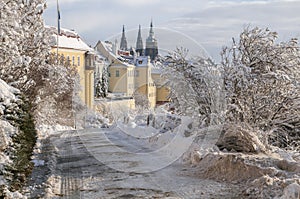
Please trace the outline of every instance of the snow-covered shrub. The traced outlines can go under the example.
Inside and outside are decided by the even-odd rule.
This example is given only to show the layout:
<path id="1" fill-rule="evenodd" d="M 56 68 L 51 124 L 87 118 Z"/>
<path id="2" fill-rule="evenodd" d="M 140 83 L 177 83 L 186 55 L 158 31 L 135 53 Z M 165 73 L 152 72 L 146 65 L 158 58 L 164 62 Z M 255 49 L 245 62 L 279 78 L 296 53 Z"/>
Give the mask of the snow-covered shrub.
<path id="1" fill-rule="evenodd" d="M 171 90 L 171 99 L 176 111 L 182 114 L 190 116 L 196 119 L 197 121 L 202 127 L 212 125 L 222 124 L 224 120 L 225 106 L 221 68 L 210 59 L 202 58 L 200 57 L 191 59 L 187 59 L 188 50 L 184 49 L 177 49 L 175 52 L 166 57 L 165 62 L 165 66 L 163 72 L 163 76 L 168 80 L 167 83 Z"/>
<path id="2" fill-rule="evenodd" d="M 300 120 L 300 60 L 300 53 L 297 39 L 292 39 L 287 42 L 276 43 L 277 33 L 267 29 L 265 30 L 257 28 L 251 29 L 247 28 L 241 33 L 238 43 L 233 38 L 233 43 L 231 47 L 225 47 L 222 52 L 222 65 L 224 69 L 224 81 L 228 106 L 226 118 L 227 122 L 246 124 L 255 129 L 261 130 L 270 135 L 270 141 L 278 146 L 285 147 L 292 144 L 296 138 L 299 146 Z"/>
<path id="3" fill-rule="evenodd" d="M 150 106 L 150 102 L 146 95 L 142 93 L 137 90 L 134 93 L 133 97 L 134 97 L 136 108 L 141 112 L 145 112 L 143 111 L 149 110 Z"/>
<path id="4" fill-rule="evenodd" d="M 0 79 L 0 134 L 1 138 L 0 161 L 0 170 L 1 186 L 0 195 L 4 196 L 4 191 L 6 188 L 11 191 L 19 190 L 26 181 L 26 179 L 31 172 L 32 167 L 32 163 L 30 162 L 33 148 L 36 140 L 36 134 L 34 126 L 34 122 L 30 110 L 30 105 L 29 101 L 25 100 L 19 90 L 7 85 L 4 81 Z"/>
<path id="5" fill-rule="evenodd" d="M 74 111 L 78 109 L 83 109 L 81 100 L 77 100 L 79 93 L 79 79 L 76 68 L 70 65 L 63 56 L 59 56 L 59 64 L 57 64 L 56 59 L 56 55 L 52 53 L 46 58 L 52 69 L 49 74 L 49 78 L 45 82 L 45 86 L 39 90 L 38 95 L 36 100 L 35 115 L 37 125 L 46 124 L 58 124 L 70 126 L 73 126 L 74 115 Z"/>

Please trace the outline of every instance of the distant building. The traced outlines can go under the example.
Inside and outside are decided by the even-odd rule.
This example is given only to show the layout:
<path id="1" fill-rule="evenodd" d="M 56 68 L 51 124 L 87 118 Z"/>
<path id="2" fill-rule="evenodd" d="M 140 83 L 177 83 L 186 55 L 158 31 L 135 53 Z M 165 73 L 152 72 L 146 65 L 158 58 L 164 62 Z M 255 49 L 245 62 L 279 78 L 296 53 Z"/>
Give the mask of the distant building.
<path id="1" fill-rule="evenodd" d="M 150 57 L 151 59 L 151 61 L 153 61 L 157 58 L 158 54 L 158 44 L 156 38 L 154 37 L 153 24 L 151 20 L 149 35 L 147 39 L 146 40 L 146 44 L 145 55 Z"/>
<path id="2" fill-rule="evenodd" d="M 58 44 L 58 54 L 62 55 L 69 61 L 71 65 L 76 67 L 78 73 L 80 78 L 80 83 L 81 89 L 79 93 L 81 99 L 90 109 L 94 109 L 94 80 L 95 58 L 95 51 L 86 44 L 75 31 L 66 29 L 62 29 L 57 41 L 57 29 L 54 27 L 45 27 L 52 31 L 54 42 L 51 48 L 51 52 L 57 53 L 57 42 Z"/>
<path id="3" fill-rule="evenodd" d="M 151 20 L 149 35 L 146 41 L 146 48 L 144 48 L 140 24 L 139 27 L 136 44 L 136 48 L 130 51 L 127 47 L 127 42 L 124 25 L 123 25 L 120 48 L 118 48 L 117 41 L 113 43 L 107 41 L 103 42 L 99 41 L 94 49 L 109 61 L 109 71 L 110 75 L 109 80 L 109 92 L 114 95 L 124 100 L 132 98 L 135 93 L 143 94 L 149 102 L 151 107 L 154 107 L 158 104 L 169 102 L 169 89 L 164 86 L 165 81 L 161 76 L 161 71 L 155 61 L 158 55 L 158 46 L 157 41 L 154 36 L 153 25 Z"/>
<path id="4" fill-rule="evenodd" d="M 151 20 L 149 34 L 146 40 L 146 47 L 144 48 L 142 37 L 141 28 L 141 27 L 139 24 L 138 36 L 137 36 L 135 52 L 134 53 L 132 49 L 129 49 L 132 51 L 130 52 L 132 55 L 136 52 L 138 56 L 149 56 L 151 60 L 151 62 L 155 61 L 158 55 L 158 44 L 157 40 L 154 35 L 153 24 L 153 23 Z M 127 48 L 127 40 L 126 38 L 124 25 L 123 25 L 121 41 L 120 46 L 120 50 L 122 51 L 126 51 L 130 50 Z"/>

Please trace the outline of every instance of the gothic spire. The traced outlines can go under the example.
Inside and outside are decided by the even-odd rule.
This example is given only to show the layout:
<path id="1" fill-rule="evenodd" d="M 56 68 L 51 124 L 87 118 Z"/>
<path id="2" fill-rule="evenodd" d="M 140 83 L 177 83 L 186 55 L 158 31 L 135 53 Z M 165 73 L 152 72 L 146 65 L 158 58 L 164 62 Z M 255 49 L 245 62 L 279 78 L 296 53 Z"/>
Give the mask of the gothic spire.
<path id="1" fill-rule="evenodd" d="M 127 40 L 125 34 L 125 26 L 123 25 L 122 35 L 121 39 L 120 48 L 122 50 L 127 50 Z"/>
<path id="2" fill-rule="evenodd" d="M 151 21 L 150 26 L 149 37 L 153 37 L 152 38 L 154 37 L 153 25 L 152 18 Z"/>
<path id="3" fill-rule="evenodd" d="M 141 25 L 139 25 L 138 35 L 136 45 L 136 52 L 139 52 L 140 55 L 143 55 L 143 42 L 141 34 Z"/>

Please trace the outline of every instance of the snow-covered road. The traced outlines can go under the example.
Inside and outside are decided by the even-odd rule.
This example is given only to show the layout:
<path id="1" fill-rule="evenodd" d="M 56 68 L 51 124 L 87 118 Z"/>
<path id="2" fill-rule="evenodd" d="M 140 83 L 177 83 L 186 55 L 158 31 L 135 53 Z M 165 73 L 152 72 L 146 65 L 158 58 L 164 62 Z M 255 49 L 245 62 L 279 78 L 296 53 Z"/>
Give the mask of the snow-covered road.
<path id="1" fill-rule="evenodd" d="M 189 167 L 182 164 L 178 160 L 172 161 L 166 157 L 165 151 L 161 152 L 157 152 L 160 146 L 151 144 L 148 139 L 141 139 L 127 135 L 118 128 L 110 129 L 94 129 L 78 131 L 67 131 L 50 137 L 51 142 L 56 150 L 57 156 L 54 175 L 58 176 L 60 180 L 59 184 L 54 186 L 58 190 L 51 190 L 56 194 L 55 198 L 97 198 L 101 199 L 120 198 L 204 198 L 234 198 L 239 188 L 235 185 L 230 185 L 209 180 L 205 180 L 185 175 Z"/>

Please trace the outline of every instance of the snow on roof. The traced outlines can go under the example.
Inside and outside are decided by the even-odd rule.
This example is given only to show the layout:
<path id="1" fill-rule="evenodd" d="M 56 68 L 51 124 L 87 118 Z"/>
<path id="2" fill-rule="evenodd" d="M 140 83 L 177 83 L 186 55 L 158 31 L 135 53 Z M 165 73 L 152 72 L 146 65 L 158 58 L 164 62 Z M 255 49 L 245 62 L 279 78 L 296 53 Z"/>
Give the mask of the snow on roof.
<path id="1" fill-rule="evenodd" d="M 162 64 L 159 62 L 155 62 L 157 63 L 153 64 L 153 66 L 151 70 L 151 73 L 154 74 L 161 74 L 162 72 Z"/>
<path id="2" fill-rule="evenodd" d="M 114 64 L 118 65 L 122 64 L 120 65 L 130 67 L 134 66 L 130 63 L 129 64 L 129 60 L 126 59 L 119 55 L 114 54 L 113 49 L 113 44 L 111 42 L 107 41 L 99 41 L 100 43 L 104 48 L 104 50 L 109 54 L 105 55 L 106 53 L 103 55 L 101 56 L 108 56 L 107 58 L 109 58 L 113 59 L 114 63 Z M 101 52 L 100 53 L 101 55 Z"/>
<path id="3" fill-rule="evenodd" d="M 119 55 L 115 55 L 113 52 L 113 44 L 112 43 L 108 41 L 103 41 L 105 42 L 101 41 L 101 43 L 104 47 L 105 49 L 110 55 L 111 56 L 116 59 L 118 59 L 121 57 Z"/>
<path id="4" fill-rule="evenodd" d="M 135 62 L 135 66 L 140 67 L 145 67 L 149 66 L 150 62 L 150 58 L 147 56 L 141 56 L 137 57 Z"/>
<path id="5" fill-rule="evenodd" d="M 81 38 L 78 33 L 72 30 L 65 29 L 61 29 L 61 32 L 58 38 L 58 43 L 59 47 L 64 48 L 80 50 L 85 51 L 93 51 L 93 49 L 86 44 Z M 53 39 L 52 46 L 56 47 L 57 45 L 57 29 L 56 27 L 46 26 L 46 28 L 47 28 L 51 31 Z"/>

